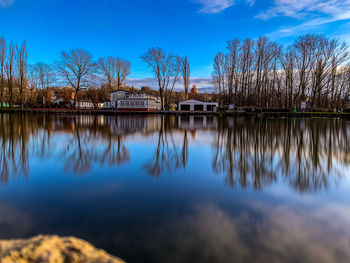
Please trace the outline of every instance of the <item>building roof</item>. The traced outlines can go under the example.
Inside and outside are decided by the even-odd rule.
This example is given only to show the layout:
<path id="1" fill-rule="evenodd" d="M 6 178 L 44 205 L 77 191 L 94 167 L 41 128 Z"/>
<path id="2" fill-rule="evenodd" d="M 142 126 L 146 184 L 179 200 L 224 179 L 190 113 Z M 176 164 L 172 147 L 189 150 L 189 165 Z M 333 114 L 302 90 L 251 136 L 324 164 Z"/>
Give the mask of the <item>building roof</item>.
<path id="1" fill-rule="evenodd" d="M 137 92 L 125 90 L 118 90 L 114 91 L 111 91 L 110 94 L 118 92 L 122 92 L 121 91 L 126 93 L 137 94 L 143 94 L 145 95 L 154 97 L 159 98 L 160 96 L 152 94 L 146 92 L 142 92 L 141 90 L 141 92 Z"/>
<path id="2" fill-rule="evenodd" d="M 123 92 L 136 94 L 137 92 L 126 90 L 114 90 L 116 91 L 112 91 L 109 93 Z"/>
<path id="3" fill-rule="evenodd" d="M 219 103 L 215 102 L 202 102 L 198 100 L 190 99 L 192 100 L 183 101 L 178 104 L 213 104 L 217 105 Z"/>

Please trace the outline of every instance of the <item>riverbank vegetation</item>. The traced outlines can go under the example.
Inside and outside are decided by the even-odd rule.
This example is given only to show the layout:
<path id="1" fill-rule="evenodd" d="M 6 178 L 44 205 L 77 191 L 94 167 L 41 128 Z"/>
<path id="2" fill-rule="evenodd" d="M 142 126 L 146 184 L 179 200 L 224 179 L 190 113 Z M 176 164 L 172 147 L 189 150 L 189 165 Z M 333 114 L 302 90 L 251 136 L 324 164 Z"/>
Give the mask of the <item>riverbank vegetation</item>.
<path id="1" fill-rule="evenodd" d="M 95 60 L 88 51 L 81 49 L 62 51 L 59 60 L 49 64 L 39 62 L 32 65 L 28 64 L 28 53 L 25 41 L 20 46 L 5 42 L 5 37 L 0 37 L 0 108 L 12 108 L 16 106 L 20 108 L 57 107 L 75 106 L 78 100 L 88 99 L 95 103 L 109 100 L 109 95 L 112 90 L 124 89 L 155 94 L 162 98 L 162 109 L 169 110 L 174 104 L 187 99 L 197 99 L 205 101 L 217 101 L 223 110 L 231 104 L 237 109 L 277 109 L 281 111 L 291 111 L 298 109 L 317 111 L 343 111 L 349 109 L 350 81 L 350 67 L 348 46 L 339 40 L 320 35 L 307 35 L 297 38 L 290 46 L 283 46 L 265 36 L 254 39 L 236 39 L 228 41 L 225 51 L 217 53 L 214 59 L 212 76 L 213 90 L 212 94 L 197 94 L 189 91 L 191 82 L 189 59 L 172 53 L 157 47 L 149 49 L 140 58 L 152 71 L 158 86 L 157 90 L 148 87 L 130 88 L 124 83 L 131 72 L 131 63 L 123 58 L 115 57 L 105 57 Z M 180 81 L 183 86 L 183 91 L 174 89 Z"/>

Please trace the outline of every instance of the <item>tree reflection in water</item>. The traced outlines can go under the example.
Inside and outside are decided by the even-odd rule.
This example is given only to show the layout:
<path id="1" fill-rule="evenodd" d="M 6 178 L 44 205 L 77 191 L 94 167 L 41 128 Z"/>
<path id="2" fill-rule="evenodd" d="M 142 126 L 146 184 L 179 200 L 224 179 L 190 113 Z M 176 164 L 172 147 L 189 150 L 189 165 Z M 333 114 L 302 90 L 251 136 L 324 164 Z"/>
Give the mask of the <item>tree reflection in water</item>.
<path id="1" fill-rule="evenodd" d="M 29 155 L 44 159 L 58 154 L 66 170 L 80 175 L 91 171 L 93 163 L 111 167 L 129 163 L 131 158 L 127 144 L 136 133 L 144 138 L 156 136 L 156 142 L 149 147 L 154 147 L 153 153 L 141 167 L 150 175 L 157 177 L 180 168 L 187 169 L 189 165 L 189 156 L 196 160 L 197 156 L 190 156 L 194 136 L 200 131 L 210 131 L 200 134 L 202 144 L 208 143 L 213 148 L 212 165 L 214 172 L 225 175 L 226 181 L 230 186 L 236 187 L 260 189 L 279 181 L 287 182 L 293 187 L 301 192 L 325 189 L 331 184 L 336 183 L 342 175 L 342 167 L 350 164 L 349 145 L 350 122 L 338 119 L 265 119 L 243 118 L 220 118 L 196 116 L 169 117 L 153 116 L 144 117 L 140 116 L 42 115 L 21 114 L 0 114 L 0 180 L 6 184 L 11 176 L 29 176 Z M 65 137 L 58 140 L 56 136 Z M 192 134 L 192 141 L 188 135 Z"/>
<path id="2" fill-rule="evenodd" d="M 43 159 L 45 159 L 57 153 L 57 149 L 64 149 L 58 155 L 63 158 L 66 170 L 70 170 L 78 174 L 82 174 L 90 171 L 93 162 L 98 162 L 103 165 L 116 166 L 130 161 L 130 156 L 124 144 L 124 134 L 120 135 L 108 125 L 104 125 L 103 120 L 103 116 L 76 116 L 72 117 L 62 116 L 18 114 L 0 114 L 1 148 L 0 156 L 1 158 L 1 181 L 7 183 L 10 173 L 14 176 L 23 175 L 27 176 L 29 171 L 28 154 L 28 147 L 31 153 Z M 53 132 L 56 136 L 62 133 L 65 137 L 64 146 L 60 145 L 62 141 L 56 141 L 51 139 Z"/>
<path id="3" fill-rule="evenodd" d="M 214 143 L 215 154 L 213 158 L 213 168 L 218 173 L 226 173 L 228 183 L 232 186 L 238 185 L 242 187 L 252 186 L 257 190 L 278 180 L 286 180 L 296 189 L 302 192 L 327 188 L 329 184 L 337 181 L 342 174 L 341 168 L 334 165 L 335 161 L 342 165 L 349 165 L 349 122 L 336 119 L 327 120 L 323 119 L 316 120 L 310 119 L 286 119 L 278 120 L 238 118 L 234 119 L 220 119 Z"/>
<path id="4" fill-rule="evenodd" d="M 157 145 L 154 153 L 152 156 L 143 167 L 146 172 L 152 176 L 160 176 L 165 172 L 175 170 L 183 165 L 185 168 L 187 155 L 186 154 L 187 149 L 184 149 L 180 152 L 179 148 L 176 143 L 174 139 L 173 132 L 176 127 L 175 121 L 175 117 L 162 117 L 161 120 L 161 124 L 158 133 Z"/>
<path id="5" fill-rule="evenodd" d="M 1 163 L 0 168 L 0 179 L 2 183 L 7 183 L 10 175 L 14 176 L 14 177 L 20 174 L 27 177 L 29 172 L 28 153 L 28 141 L 30 133 L 29 131 L 31 127 L 26 118 L 23 114 L 13 116 L 13 115 L 0 115 L 0 123 L 1 121 L 0 130 L 1 132 L 0 149 L 1 147 L 0 156 Z"/>

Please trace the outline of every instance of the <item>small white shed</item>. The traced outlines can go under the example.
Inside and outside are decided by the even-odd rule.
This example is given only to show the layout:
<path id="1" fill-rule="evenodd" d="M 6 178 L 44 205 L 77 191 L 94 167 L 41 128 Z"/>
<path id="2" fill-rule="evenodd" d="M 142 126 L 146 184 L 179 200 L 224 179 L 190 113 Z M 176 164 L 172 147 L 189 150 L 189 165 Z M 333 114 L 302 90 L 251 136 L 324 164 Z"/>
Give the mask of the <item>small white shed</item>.
<path id="1" fill-rule="evenodd" d="M 216 111 L 218 107 L 218 103 L 214 102 L 203 102 L 196 100 L 188 100 L 179 103 L 179 111 L 210 111 L 214 112 Z"/>

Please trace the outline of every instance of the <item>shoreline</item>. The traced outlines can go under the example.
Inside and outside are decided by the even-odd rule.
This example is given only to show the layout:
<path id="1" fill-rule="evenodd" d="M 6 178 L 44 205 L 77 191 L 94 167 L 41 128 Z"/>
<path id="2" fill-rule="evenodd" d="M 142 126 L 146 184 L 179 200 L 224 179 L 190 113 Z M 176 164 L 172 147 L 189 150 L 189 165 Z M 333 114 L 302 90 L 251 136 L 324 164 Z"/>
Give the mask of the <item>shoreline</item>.
<path id="1" fill-rule="evenodd" d="M 278 112 L 240 112 L 236 111 L 216 112 L 194 111 L 134 111 L 130 112 L 110 110 L 82 110 L 60 109 L 0 109 L 0 113 L 38 113 L 61 114 L 66 114 L 89 115 L 113 115 L 120 116 L 124 115 L 128 116 L 133 115 L 145 115 L 143 116 L 152 115 L 177 116 L 205 115 L 209 116 L 228 117 L 258 117 L 265 118 L 263 117 L 274 118 L 293 118 L 297 117 L 299 118 L 303 117 L 314 118 L 318 117 L 333 118 L 350 118 L 350 113 L 344 112 Z"/>

